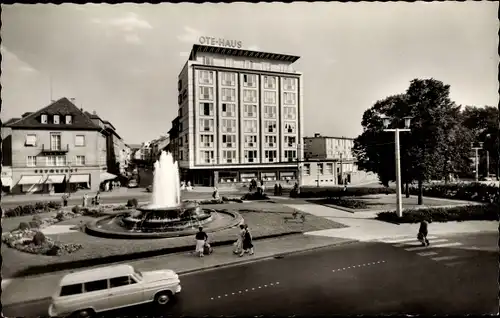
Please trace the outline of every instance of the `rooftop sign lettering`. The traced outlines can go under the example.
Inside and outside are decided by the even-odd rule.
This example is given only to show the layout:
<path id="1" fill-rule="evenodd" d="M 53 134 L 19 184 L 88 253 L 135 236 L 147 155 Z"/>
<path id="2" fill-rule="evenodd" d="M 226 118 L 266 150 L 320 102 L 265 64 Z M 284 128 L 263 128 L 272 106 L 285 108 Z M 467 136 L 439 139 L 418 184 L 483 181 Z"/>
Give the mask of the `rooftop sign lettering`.
<path id="1" fill-rule="evenodd" d="M 236 48 L 240 49 L 242 46 L 242 41 L 232 40 L 227 40 L 222 38 L 218 38 L 205 36 L 201 36 L 199 39 L 199 43 L 203 45 L 207 45 L 224 47 L 231 48 Z"/>

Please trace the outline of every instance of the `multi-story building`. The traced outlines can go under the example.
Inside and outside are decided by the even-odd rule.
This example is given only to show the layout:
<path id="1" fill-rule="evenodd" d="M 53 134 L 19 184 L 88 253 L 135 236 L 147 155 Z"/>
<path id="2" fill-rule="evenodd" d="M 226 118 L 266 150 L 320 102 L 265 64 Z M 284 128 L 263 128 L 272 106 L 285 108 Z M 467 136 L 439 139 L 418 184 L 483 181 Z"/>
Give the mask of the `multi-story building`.
<path id="1" fill-rule="evenodd" d="M 310 186 L 323 186 L 347 184 L 357 184 L 367 182 L 372 182 L 377 180 L 377 176 L 372 173 L 367 173 L 363 171 L 359 171 L 356 164 L 356 159 L 352 151 L 354 144 L 354 139 L 345 137 L 334 137 L 322 136 L 317 132 L 314 137 L 304 137 L 304 153 L 305 159 L 301 166 L 301 185 Z"/>
<path id="2" fill-rule="evenodd" d="M 279 180 L 288 182 L 296 179 L 302 146 L 298 141 L 303 138 L 303 86 L 302 73 L 293 69 L 293 64 L 300 57 L 290 55 L 202 45 L 194 45 L 189 58 L 178 77 L 178 118 L 174 121 L 177 127 L 174 154 L 181 170 L 181 178 L 189 180 L 195 184 L 214 185 L 238 182 L 248 182 L 252 179 L 275 182 Z"/>
<path id="3" fill-rule="evenodd" d="M 66 98 L 62 98 L 35 112 L 26 113 L 20 118 L 14 118 L 5 123 L 2 132 L 7 134 L 2 141 L 8 141 L 10 149 L 10 158 L 3 158 L 4 165 L 10 161 L 12 193 L 45 192 L 62 192 L 79 187 L 87 187 L 97 192 L 102 182 L 117 177 L 107 172 L 106 137 L 102 127 Z M 3 150 L 5 150 L 6 143 L 2 142 Z"/>

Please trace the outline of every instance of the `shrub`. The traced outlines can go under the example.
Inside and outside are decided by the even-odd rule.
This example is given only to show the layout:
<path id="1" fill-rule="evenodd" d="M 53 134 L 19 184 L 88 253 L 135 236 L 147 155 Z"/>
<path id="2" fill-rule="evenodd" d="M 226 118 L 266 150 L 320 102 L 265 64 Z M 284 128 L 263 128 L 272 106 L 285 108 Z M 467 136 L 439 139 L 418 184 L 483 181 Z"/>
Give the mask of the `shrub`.
<path id="1" fill-rule="evenodd" d="M 425 196 L 443 198 L 461 200 L 473 201 L 487 203 L 500 203 L 499 188 L 492 185 L 477 183 L 455 183 L 451 184 L 434 184 L 424 185 L 423 190 L 423 195 Z M 419 190 L 417 186 L 412 186 L 410 189 L 410 194 L 419 195 Z"/>
<path id="2" fill-rule="evenodd" d="M 52 245 L 46 252 L 46 255 L 49 256 L 56 256 L 58 255 L 60 251 L 60 247 L 56 245 Z"/>
<path id="3" fill-rule="evenodd" d="M 81 208 L 77 205 L 76 205 L 70 210 L 74 213 L 77 214 L 77 213 L 81 213 Z"/>
<path id="4" fill-rule="evenodd" d="M 35 214 L 44 212 L 49 211 L 55 209 L 59 209 L 62 205 L 58 202 L 50 201 L 52 202 L 38 202 L 34 204 L 22 205 L 16 207 L 11 209 L 6 210 L 4 216 L 7 217 L 15 217 Z"/>
<path id="5" fill-rule="evenodd" d="M 125 210 L 129 208 L 128 207 L 124 205 L 120 205 L 122 206 L 113 207 L 112 210 L 115 211 Z"/>
<path id="6" fill-rule="evenodd" d="M 81 211 L 82 215 L 87 216 L 95 217 L 99 217 L 104 215 L 104 209 L 100 208 L 96 208 L 98 209 L 82 209 Z"/>
<path id="7" fill-rule="evenodd" d="M 332 198 L 328 198 L 320 201 L 321 203 L 326 204 L 330 204 L 348 208 L 353 209 L 364 209 L 368 208 L 368 205 L 363 201 L 358 200 L 354 199 L 347 199 L 336 197 Z"/>
<path id="8" fill-rule="evenodd" d="M 136 198 L 132 198 L 134 199 L 129 199 L 127 202 L 126 206 L 128 207 L 132 207 L 137 208 L 138 204 L 138 202 Z"/>
<path id="9" fill-rule="evenodd" d="M 301 187 L 299 195 L 294 189 L 290 193 L 290 197 L 312 198 L 317 197 L 335 197 L 360 196 L 376 194 L 388 194 L 395 193 L 395 189 L 378 187 L 377 188 L 361 187 L 346 187 L 348 188 L 340 187 L 325 188 L 323 187 Z"/>
<path id="10" fill-rule="evenodd" d="M 28 230 L 30 227 L 28 223 L 26 222 L 21 222 L 19 225 L 18 229 L 24 231 L 24 230 Z"/>
<path id="11" fill-rule="evenodd" d="M 33 238 L 33 242 L 36 246 L 40 246 L 44 243 L 46 242 L 46 238 L 44 234 L 42 232 L 37 232 L 34 236 Z"/>
<path id="12" fill-rule="evenodd" d="M 242 196 L 241 200 L 268 200 L 269 198 L 265 193 L 259 192 L 249 192 Z"/>
<path id="13" fill-rule="evenodd" d="M 404 211 L 401 218 L 398 217 L 395 211 L 385 212 L 381 212 L 377 214 L 377 219 L 390 222 L 409 223 L 418 223 L 425 219 L 438 222 L 457 221 L 482 220 L 499 220 L 499 205 L 494 203 L 479 205 L 473 205 L 438 208 L 440 207 L 432 208 L 413 209 Z"/>

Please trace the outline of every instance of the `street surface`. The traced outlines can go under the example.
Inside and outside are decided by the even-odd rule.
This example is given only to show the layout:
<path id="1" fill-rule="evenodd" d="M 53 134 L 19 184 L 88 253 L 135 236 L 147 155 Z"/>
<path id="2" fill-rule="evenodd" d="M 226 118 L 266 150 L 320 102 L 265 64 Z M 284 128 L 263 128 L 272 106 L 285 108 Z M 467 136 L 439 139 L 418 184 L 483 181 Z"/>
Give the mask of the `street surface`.
<path id="1" fill-rule="evenodd" d="M 163 315 L 208 316 L 299 315 L 368 314 L 498 314 L 498 272 L 497 233 L 450 236 L 431 238 L 431 249 L 407 250 L 416 247 L 412 241 L 398 242 L 363 242 L 295 254 L 281 258 L 196 273 L 180 277 L 183 290 L 176 303 L 160 312 L 149 306 L 138 306 L 106 313 L 106 317 Z M 17 304 L 3 308 L 5 316 L 31 317 L 45 314 L 49 303 L 44 301 L 35 303 Z M 432 259 L 445 256 L 456 256 L 452 259 Z M 433 252 L 438 254 L 425 256 L 418 254 Z M 446 265 L 451 261 L 460 262 L 453 266 Z"/>

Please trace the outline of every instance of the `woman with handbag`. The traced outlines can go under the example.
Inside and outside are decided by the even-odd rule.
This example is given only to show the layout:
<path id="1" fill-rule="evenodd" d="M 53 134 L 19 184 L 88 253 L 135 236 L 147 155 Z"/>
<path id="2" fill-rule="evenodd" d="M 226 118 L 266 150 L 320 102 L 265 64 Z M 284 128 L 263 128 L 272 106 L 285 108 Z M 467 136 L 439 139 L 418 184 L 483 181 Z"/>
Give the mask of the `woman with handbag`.
<path id="1" fill-rule="evenodd" d="M 240 230 L 238 234 L 238 238 L 236 242 L 234 244 L 235 247 L 234 254 L 239 254 L 243 252 L 243 241 L 245 234 L 245 228 L 243 224 L 240 224 L 239 229 L 240 227 Z"/>
<path id="2" fill-rule="evenodd" d="M 242 246 L 242 250 L 239 256 L 241 257 L 245 254 L 243 253 L 249 253 L 249 255 L 253 255 L 254 253 L 253 247 L 252 238 L 251 234 L 248 229 L 248 225 L 245 224 L 244 229 L 243 242 Z"/>

